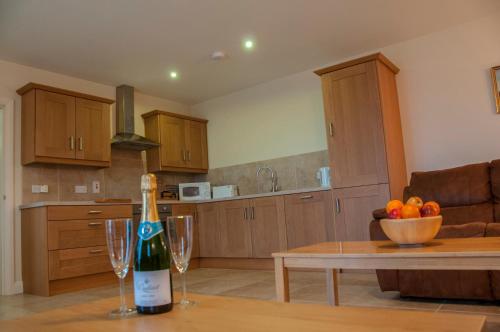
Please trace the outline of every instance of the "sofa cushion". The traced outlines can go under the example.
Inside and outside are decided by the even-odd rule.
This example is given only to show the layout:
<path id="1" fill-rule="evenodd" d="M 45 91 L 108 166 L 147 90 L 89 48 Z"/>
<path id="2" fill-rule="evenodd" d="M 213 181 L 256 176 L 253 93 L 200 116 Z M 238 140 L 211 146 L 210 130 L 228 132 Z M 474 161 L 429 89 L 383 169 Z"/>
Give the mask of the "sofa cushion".
<path id="1" fill-rule="evenodd" d="M 413 172 L 411 178 L 410 185 L 405 192 L 406 199 L 410 196 L 419 196 L 425 201 L 433 200 L 438 202 L 443 207 L 450 207 L 466 205 L 472 205 L 487 202 L 492 200 L 490 181 L 489 163 L 479 163 L 443 170 L 423 172 Z"/>
<path id="2" fill-rule="evenodd" d="M 456 238 L 479 237 L 483 237 L 485 233 L 486 227 L 486 223 L 477 222 L 471 223 L 460 225 L 446 225 L 442 226 L 439 232 L 435 238 L 441 239 L 446 238 Z"/>
<path id="3" fill-rule="evenodd" d="M 443 208 L 441 210 L 441 214 L 443 217 L 443 225 L 458 225 L 470 223 L 480 222 L 487 223 L 494 222 L 494 214 L 493 205 L 490 201 L 486 203 L 464 206 L 459 206 Z"/>
<path id="4" fill-rule="evenodd" d="M 490 276 L 492 292 L 496 300 L 500 300 L 500 271 L 490 271 Z M 487 225 L 485 235 L 487 237 L 500 237 L 500 223 L 491 223 Z"/>
<path id="5" fill-rule="evenodd" d="M 493 197 L 494 207 L 494 214 L 496 222 L 500 222 L 500 159 L 496 159 L 490 163 L 490 172 L 491 188 Z"/>

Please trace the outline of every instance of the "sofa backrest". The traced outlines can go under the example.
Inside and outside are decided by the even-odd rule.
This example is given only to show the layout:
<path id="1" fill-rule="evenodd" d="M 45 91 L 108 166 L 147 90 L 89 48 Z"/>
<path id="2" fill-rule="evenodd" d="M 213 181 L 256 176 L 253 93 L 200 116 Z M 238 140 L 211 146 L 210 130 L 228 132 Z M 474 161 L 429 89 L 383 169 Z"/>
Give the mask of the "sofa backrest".
<path id="1" fill-rule="evenodd" d="M 492 190 L 490 178 L 490 163 L 478 163 L 449 169 L 424 172 L 414 172 L 411 177 L 410 184 L 405 190 L 404 195 L 405 202 L 411 196 L 419 196 L 425 201 L 435 200 L 442 206 L 443 223 L 448 225 L 453 224 L 461 224 L 473 222 L 494 222 L 494 212 Z M 500 199 L 500 174 L 498 174 L 498 194 Z M 496 172 L 500 173 L 500 161 L 498 161 Z M 500 216 L 500 207 L 498 215 Z"/>
<path id="2" fill-rule="evenodd" d="M 490 164 L 490 173 L 491 187 L 493 199 L 494 207 L 494 214 L 495 222 L 500 222 L 500 159 L 496 159 L 498 160 L 493 160 Z"/>

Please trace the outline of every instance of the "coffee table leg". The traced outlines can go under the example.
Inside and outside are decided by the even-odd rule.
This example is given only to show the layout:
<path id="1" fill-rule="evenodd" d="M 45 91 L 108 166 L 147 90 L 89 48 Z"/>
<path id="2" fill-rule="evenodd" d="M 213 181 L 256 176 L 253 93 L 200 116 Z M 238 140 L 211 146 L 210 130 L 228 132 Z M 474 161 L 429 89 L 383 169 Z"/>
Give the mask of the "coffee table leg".
<path id="1" fill-rule="evenodd" d="M 338 276 L 337 269 L 327 269 L 326 271 L 327 285 L 327 291 L 328 303 L 332 306 L 338 306 L 339 304 L 338 282 Z"/>
<path id="2" fill-rule="evenodd" d="M 282 302 L 289 302 L 290 298 L 289 297 L 289 288 L 288 269 L 284 265 L 284 259 L 281 257 L 275 257 L 275 277 L 276 289 L 277 301 Z"/>

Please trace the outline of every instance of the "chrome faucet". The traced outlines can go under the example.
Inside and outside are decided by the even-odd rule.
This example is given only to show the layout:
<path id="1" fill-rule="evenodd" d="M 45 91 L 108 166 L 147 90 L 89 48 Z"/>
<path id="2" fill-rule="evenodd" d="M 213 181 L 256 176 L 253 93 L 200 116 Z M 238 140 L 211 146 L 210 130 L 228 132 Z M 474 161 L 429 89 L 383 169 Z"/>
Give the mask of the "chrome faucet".
<path id="1" fill-rule="evenodd" d="M 278 190 L 278 181 L 277 174 L 273 168 L 266 166 L 262 166 L 264 167 L 259 167 L 256 173 L 256 177 L 258 177 L 262 171 L 266 170 L 270 172 L 271 174 L 271 192 L 277 192 Z"/>

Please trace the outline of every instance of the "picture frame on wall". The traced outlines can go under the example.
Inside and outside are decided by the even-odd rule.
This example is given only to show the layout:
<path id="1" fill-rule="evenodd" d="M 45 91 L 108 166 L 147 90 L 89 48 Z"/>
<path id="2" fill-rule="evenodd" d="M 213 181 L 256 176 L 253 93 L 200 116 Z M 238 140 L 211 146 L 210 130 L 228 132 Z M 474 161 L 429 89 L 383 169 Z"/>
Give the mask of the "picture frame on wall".
<path id="1" fill-rule="evenodd" d="M 500 66 L 495 66 L 497 67 L 492 67 L 491 70 L 492 86 L 495 99 L 496 109 L 496 113 L 500 115 Z"/>

